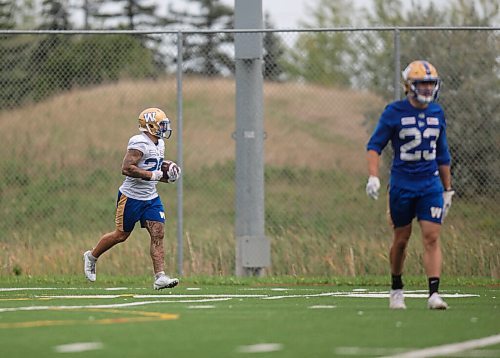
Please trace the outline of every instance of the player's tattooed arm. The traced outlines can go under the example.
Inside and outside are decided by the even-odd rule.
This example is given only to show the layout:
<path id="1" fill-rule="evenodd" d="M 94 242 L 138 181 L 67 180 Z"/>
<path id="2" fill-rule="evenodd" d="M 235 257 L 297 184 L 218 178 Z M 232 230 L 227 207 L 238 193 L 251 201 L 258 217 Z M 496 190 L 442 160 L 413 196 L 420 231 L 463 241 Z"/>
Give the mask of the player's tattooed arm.
<path id="1" fill-rule="evenodd" d="M 149 233 L 151 238 L 150 249 L 150 253 L 153 265 L 154 273 L 164 271 L 164 248 L 163 244 L 164 232 L 164 224 L 160 222 L 152 221 L 147 220 L 146 223 L 146 227 Z"/>
<path id="2" fill-rule="evenodd" d="M 123 160 L 122 167 L 122 174 L 131 177 L 138 178 L 142 178 L 148 180 L 151 178 L 151 172 L 141 169 L 137 166 L 139 162 L 143 155 L 141 151 L 134 149 L 129 149 L 126 154 Z"/>

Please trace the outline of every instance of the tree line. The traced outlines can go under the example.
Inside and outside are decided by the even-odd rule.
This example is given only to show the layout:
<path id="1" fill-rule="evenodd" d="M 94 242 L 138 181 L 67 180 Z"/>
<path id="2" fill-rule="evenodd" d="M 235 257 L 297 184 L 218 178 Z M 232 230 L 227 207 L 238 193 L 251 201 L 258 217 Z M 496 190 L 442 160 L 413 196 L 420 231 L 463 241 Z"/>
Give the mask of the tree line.
<path id="1" fill-rule="evenodd" d="M 42 36 L 21 36 L 7 35 L 1 36 L 0 51 L 0 63 L 5 70 L 0 76 L 1 93 L 0 108 L 8 108 L 30 100 L 38 101 L 60 90 L 66 90 L 76 86 L 88 86 L 116 80 L 123 77 L 138 78 L 154 78 L 172 71 L 178 63 L 175 51 L 177 38 L 173 36 L 163 37 L 155 35 L 78 36 L 50 35 Z M 233 9 L 225 5 L 219 0 L 185 0 L 182 4 L 170 5 L 165 15 L 159 14 L 158 5 L 148 0 L 75 0 L 71 2 L 60 0 L 43 0 L 38 3 L 31 0 L 0 0 L 0 29 L 59 30 L 104 30 L 187 29 L 212 30 L 233 28 Z M 233 44 L 233 35 L 221 33 L 183 36 L 183 65 L 186 73 L 207 76 L 215 76 L 234 73 L 234 62 L 227 48 Z M 278 79 L 282 71 L 278 60 L 283 51 L 278 36 L 268 32 L 264 37 L 265 64 L 264 77 L 270 80 Z M 272 28 L 270 17 L 266 14 L 266 28 Z M 75 24 L 75 13 L 80 15 L 81 20 Z M 64 69 L 60 76 L 55 76 Z"/>
<path id="2" fill-rule="evenodd" d="M 443 81 L 440 101 L 447 115 L 448 136 L 453 157 L 452 168 L 455 186 L 459 195 L 468 196 L 481 195 L 499 197 L 500 188 L 496 183 L 500 182 L 500 117 L 498 113 L 500 106 L 498 91 L 500 87 L 500 64 L 499 60 L 500 30 L 487 31 L 411 30 L 399 32 L 400 60 L 402 68 L 412 61 L 418 59 L 427 59 L 437 67 Z M 293 78 L 328 86 L 369 89 L 389 101 L 394 95 L 394 31 L 370 31 L 354 33 L 346 32 L 302 32 L 284 64 L 285 72 Z M 373 8 L 353 9 L 352 2 L 347 0 L 320 0 L 309 21 L 302 23 L 303 27 L 312 28 L 414 27 L 418 26 L 433 27 L 457 26 L 462 27 L 498 27 L 500 23 L 500 3 L 495 0 L 451 0 L 444 6 L 438 6 L 431 1 L 428 6 L 414 0 L 409 7 L 408 2 L 399 0 L 372 0 Z M 370 113 L 367 119 L 369 129 L 375 127 L 379 113 Z"/>

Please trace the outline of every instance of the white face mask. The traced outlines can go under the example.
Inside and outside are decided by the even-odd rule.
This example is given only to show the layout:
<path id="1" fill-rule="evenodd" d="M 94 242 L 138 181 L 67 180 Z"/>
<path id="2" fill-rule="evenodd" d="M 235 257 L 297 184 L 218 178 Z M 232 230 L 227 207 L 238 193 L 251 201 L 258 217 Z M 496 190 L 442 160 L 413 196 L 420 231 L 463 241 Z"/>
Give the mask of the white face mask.
<path id="1" fill-rule="evenodd" d="M 411 91 L 414 95 L 414 97 L 417 101 L 421 103 L 426 104 L 430 103 L 436 100 L 438 97 L 440 85 L 440 80 L 434 81 L 421 81 L 420 83 L 416 81 L 412 82 L 410 87 Z M 433 86 L 425 85 L 422 83 L 433 83 Z"/>
<path id="2" fill-rule="evenodd" d="M 172 131 L 169 120 L 164 120 L 159 123 L 159 133 L 161 136 L 161 138 L 165 138 L 167 139 L 171 137 Z"/>

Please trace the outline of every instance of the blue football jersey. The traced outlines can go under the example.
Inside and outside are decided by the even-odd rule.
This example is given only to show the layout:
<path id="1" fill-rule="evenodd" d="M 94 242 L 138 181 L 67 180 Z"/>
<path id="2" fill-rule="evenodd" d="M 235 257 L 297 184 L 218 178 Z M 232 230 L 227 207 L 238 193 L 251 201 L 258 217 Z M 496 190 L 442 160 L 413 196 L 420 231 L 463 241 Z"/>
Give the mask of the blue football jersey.
<path id="1" fill-rule="evenodd" d="M 438 103 L 430 103 L 426 109 L 419 109 L 412 106 L 407 98 L 387 105 L 381 116 L 377 125 L 367 145 L 367 150 L 373 150 L 380 154 L 390 140 L 394 155 L 391 170 L 391 185 L 412 190 L 438 191 L 443 189 L 439 178 L 438 166 L 450 164 L 450 157 L 446 135 L 446 124 L 443 110 Z"/>

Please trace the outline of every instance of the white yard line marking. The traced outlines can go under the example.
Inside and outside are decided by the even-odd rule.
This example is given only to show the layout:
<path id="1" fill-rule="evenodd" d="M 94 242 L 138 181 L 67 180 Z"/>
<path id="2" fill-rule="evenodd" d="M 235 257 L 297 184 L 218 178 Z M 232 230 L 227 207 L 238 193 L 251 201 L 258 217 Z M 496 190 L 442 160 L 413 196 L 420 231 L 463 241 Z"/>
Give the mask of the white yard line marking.
<path id="1" fill-rule="evenodd" d="M 453 356 L 456 357 L 478 357 L 482 358 L 489 357 L 493 357 L 497 358 L 500 357 L 500 350 L 470 350 L 463 352 L 454 354 Z"/>
<path id="2" fill-rule="evenodd" d="M 390 293 L 380 292 L 368 292 L 366 293 L 349 293 L 337 295 L 335 296 L 339 297 L 364 298 L 388 298 Z M 446 298 L 459 298 L 476 297 L 480 297 L 480 295 L 474 294 L 446 294 L 440 292 L 440 296 Z M 427 298 L 429 293 L 409 293 L 405 292 L 404 294 L 405 298 Z"/>
<path id="3" fill-rule="evenodd" d="M 121 298 L 142 299 L 150 298 L 158 300 L 189 299 L 196 303 L 196 299 L 208 299 L 255 298 L 267 300 L 275 300 L 289 298 L 335 297 L 362 298 L 388 298 L 389 294 L 387 291 L 383 292 L 369 291 L 362 289 L 355 289 L 352 291 L 341 291 L 325 292 L 314 294 L 290 294 L 280 295 L 258 294 L 163 294 L 137 294 L 133 293 L 111 294 L 71 295 L 38 295 L 33 298 L 42 300 L 53 299 L 117 299 Z M 406 291 L 404 295 L 408 298 L 427 298 L 427 292 L 424 290 Z M 477 294 L 441 293 L 441 296 L 445 298 L 455 298 L 480 297 Z M 63 290 L 63 288 L 35 288 L 0 288 L 0 291 L 33 290 Z M 282 288 L 274 288 L 270 290 L 281 291 L 285 291 L 288 289 Z M 20 298 L 1 298 L 1 300 L 20 300 Z M 110 288 L 103 288 L 103 290 L 113 290 Z M 114 290 L 125 289 L 120 287 Z M 68 290 L 76 288 L 65 288 Z"/>
<path id="4" fill-rule="evenodd" d="M 199 298 L 205 299 L 206 298 L 265 298 L 269 296 L 265 295 L 249 295 L 227 294 L 207 294 L 203 295 L 191 294 L 179 294 L 175 295 L 171 294 L 161 295 L 162 294 L 148 295 L 139 295 L 131 293 L 127 294 L 113 295 L 108 294 L 100 295 L 99 294 L 93 295 L 37 295 L 32 298 L 48 300 L 49 299 L 108 299 L 127 298 L 142 299 L 146 298 L 165 299 L 169 299 L 186 298 L 190 299 Z"/>
<path id="5" fill-rule="evenodd" d="M 264 298 L 271 297 L 279 298 L 286 297 L 303 297 L 307 296 L 311 297 L 320 296 L 334 296 L 357 297 L 368 298 L 372 297 L 379 298 L 386 298 L 390 295 L 388 291 L 371 291 L 361 288 L 356 288 L 351 291 L 340 291 L 326 292 L 318 294 L 301 295 L 271 296 L 264 294 L 212 294 L 202 295 L 174 294 L 164 295 L 166 297 L 187 298 L 185 297 L 222 297 L 243 298 L 260 297 Z M 129 288 L 125 287 L 105 288 L 100 288 L 88 287 L 82 288 L 68 287 L 64 288 L 48 287 L 32 287 L 8 288 L 0 288 L 0 292 L 34 290 L 103 290 L 107 291 L 130 290 L 143 290 L 147 288 Z M 259 290 L 282 291 L 306 291 L 312 289 L 282 288 L 270 288 L 264 287 L 262 288 L 244 288 L 240 290 Z M 427 297 L 427 290 L 407 290 L 404 297 L 417 298 Z M 473 294 L 446 293 L 440 292 L 441 297 L 451 298 L 455 297 L 459 298 L 470 297 L 479 297 L 479 295 Z M 133 295 L 137 298 L 158 297 L 162 295 L 135 295 L 131 293 L 127 295 Z M 65 296 L 53 296 L 55 297 L 76 298 L 85 296 L 82 295 L 69 295 Z M 101 296 L 108 299 L 112 296 L 100 295 L 88 295 L 89 298 L 93 297 L 100 298 Z M 201 288 L 195 287 L 187 287 L 187 291 L 201 290 Z"/>
<path id="6" fill-rule="evenodd" d="M 135 302 L 116 304 L 92 305 L 85 305 L 63 306 L 30 306 L 10 308 L 0 308 L 0 312 L 32 311 L 47 310 L 63 310 L 67 309 L 70 310 L 74 309 L 93 308 L 115 308 L 139 306 L 152 304 L 173 303 L 192 303 L 209 302 L 226 301 L 232 298 L 212 298 L 214 299 L 182 300 L 164 301 L 166 300 L 158 301 L 145 301 Z"/>
<path id="7" fill-rule="evenodd" d="M 103 348 L 103 344 L 99 342 L 82 342 L 80 343 L 76 343 L 60 345 L 54 347 L 54 350 L 59 353 L 68 353 L 81 352 L 93 350 L 102 349 Z"/>
<path id="8" fill-rule="evenodd" d="M 26 291 L 41 290 L 110 290 L 108 291 L 117 290 L 127 290 L 131 288 L 123 287 L 109 288 L 81 287 L 78 288 L 74 287 L 63 287 L 59 288 L 55 287 L 18 287 L 20 288 L 15 287 L 1 288 L 0 286 L 0 292 L 5 291 L 23 291 L 28 290 Z M 146 288 L 134 288 L 132 289 L 141 290 Z"/>
<path id="9" fill-rule="evenodd" d="M 283 345 L 278 343 L 263 343 L 259 344 L 243 346 L 238 347 L 237 352 L 242 353 L 258 353 L 269 352 L 278 351 L 283 349 Z"/>
<path id="10" fill-rule="evenodd" d="M 167 295 L 153 294 L 148 295 L 134 294 L 108 295 L 50 295 L 34 296 L 37 298 L 41 298 L 45 299 L 50 298 L 54 299 L 59 298 L 63 299 L 80 298 L 92 298 L 101 299 L 128 297 L 137 299 L 152 298 L 161 299 L 184 298 L 260 298 L 270 300 L 288 298 L 321 297 L 333 296 L 338 297 L 363 298 L 388 298 L 390 293 L 380 292 L 354 293 L 352 292 L 323 292 L 325 293 L 313 294 L 304 294 L 284 295 L 274 296 L 258 294 L 251 295 L 233 294 L 165 294 Z M 441 297 L 448 298 L 455 298 L 478 297 L 480 295 L 471 294 L 440 294 Z M 405 293 L 405 298 L 427 298 L 429 294 L 425 293 L 419 294 Z"/>
<path id="11" fill-rule="evenodd" d="M 485 347 L 491 345 L 500 344 L 500 334 L 491 336 L 478 339 L 432 347 L 417 350 L 409 351 L 403 353 L 390 356 L 386 356 L 386 358 L 423 358 L 440 356 L 453 354 L 477 348 Z"/>
<path id="12" fill-rule="evenodd" d="M 310 306 L 307 308 L 312 309 L 330 309 L 338 307 L 335 305 L 312 305 L 314 306 Z"/>
<path id="13" fill-rule="evenodd" d="M 230 294 L 167 294 L 165 295 L 134 295 L 133 298 L 168 298 L 260 298 L 267 297 L 267 295 L 252 295 Z"/>
<path id="14" fill-rule="evenodd" d="M 382 356 L 393 355 L 393 357 L 401 357 L 397 354 L 405 353 L 408 352 L 408 348 L 392 348 L 370 347 L 337 347 L 335 350 L 335 354 L 341 356 Z M 454 353 L 452 357 L 479 357 L 483 358 L 488 357 L 500 357 L 500 350 L 477 350 L 473 349 L 470 350 Z"/>
<path id="15" fill-rule="evenodd" d="M 335 354 L 341 356 L 355 356 L 359 355 L 368 356 L 378 356 L 405 352 L 409 349 L 401 348 L 394 348 L 372 347 L 337 347 L 335 350 Z"/>
<path id="16" fill-rule="evenodd" d="M 71 299 L 75 298 L 76 299 L 81 298 L 88 299 L 92 299 L 96 298 L 101 299 L 114 299 L 122 297 L 131 297 L 133 296 L 123 295 L 43 295 L 41 296 L 35 296 L 35 298 L 50 299 Z"/>
<path id="17" fill-rule="evenodd" d="M 247 287 L 239 288 L 240 291 L 270 291 L 268 290 L 275 291 L 314 291 L 317 289 L 316 288 L 290 287 L 273 287 L 264 286 L 260 287 Z"/>
<path id="18" fill-rule="evenodd" d="M 0 291 L 14 291 L 31 290 L 56 290 L 59 288 L 0 288 Z M 65 289 L 69 289 L 71 288 L 67 288 Z"/>
<path id="19" fill-rule="evenodd" d="M 275 296 L 271 296 L 263 297 L 262 299 L 270 300 L 288 298 L 295 298 L 314 297 L 319 297 L 332 296 L 336 293 L 331 292 L 327 292 L 327 293 L 314 294 L 296 295 L 291 295 Z"/>

